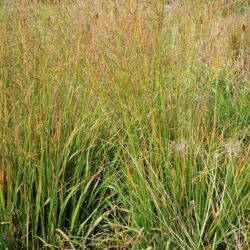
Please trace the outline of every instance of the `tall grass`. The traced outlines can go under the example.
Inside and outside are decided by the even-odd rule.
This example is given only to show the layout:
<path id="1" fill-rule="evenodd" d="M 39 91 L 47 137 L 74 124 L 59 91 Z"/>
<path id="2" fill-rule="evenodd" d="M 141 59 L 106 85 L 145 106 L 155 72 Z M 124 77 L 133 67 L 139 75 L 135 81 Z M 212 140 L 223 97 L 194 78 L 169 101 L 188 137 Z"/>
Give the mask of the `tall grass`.
<path id="1" fill-rule="evenodd" d="M 207 1 L 203 0 L 183 1 L 139 1 L 133 0 L 123 1 L 99 0 L 93 1 L 54 2 L 48 1 L 2 1 L 0 5 L 0 203 L 0 248 L 5 249 L 203 249 L 250 249 L 250 216 L 249 113 L 249 42 L 249 1 Z"/>

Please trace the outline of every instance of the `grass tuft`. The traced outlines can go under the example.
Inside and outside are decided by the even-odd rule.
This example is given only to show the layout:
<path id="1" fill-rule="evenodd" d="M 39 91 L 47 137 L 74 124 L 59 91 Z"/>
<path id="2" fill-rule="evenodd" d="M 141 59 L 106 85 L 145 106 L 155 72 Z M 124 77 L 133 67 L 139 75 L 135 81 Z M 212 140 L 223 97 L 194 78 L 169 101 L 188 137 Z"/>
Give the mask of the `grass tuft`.
<path id="1" fill-rule="evenodd" d="M 249 47 L 249 1 L 207 1 L 203 0 L 183 1 L 110 0 L 84 1 L 0 1 L 0 215 L 0 249 L 177 249 L 250 249 L 250 202 L 249 125 L 250 121 L 249 104 Z"/>

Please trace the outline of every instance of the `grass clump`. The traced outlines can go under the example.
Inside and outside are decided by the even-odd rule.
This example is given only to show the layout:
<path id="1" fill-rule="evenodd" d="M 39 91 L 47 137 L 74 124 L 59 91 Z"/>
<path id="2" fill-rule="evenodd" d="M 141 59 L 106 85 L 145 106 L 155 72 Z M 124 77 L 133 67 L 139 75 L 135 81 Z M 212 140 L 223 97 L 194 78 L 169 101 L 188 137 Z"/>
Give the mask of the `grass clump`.
<path id="1" fill-rule="evenodd" d="M 250 171 L 249 164 L 249 38 L 249 8 L 248 1 L 180 1 L 97 1 L 50 2 L 32 1 L 2 1 L 0 7 L 0 210 L 0 248 L 7 249 L 243 249 L 249 249 L 249 209 L 250 205 L 249 186 Z"/>

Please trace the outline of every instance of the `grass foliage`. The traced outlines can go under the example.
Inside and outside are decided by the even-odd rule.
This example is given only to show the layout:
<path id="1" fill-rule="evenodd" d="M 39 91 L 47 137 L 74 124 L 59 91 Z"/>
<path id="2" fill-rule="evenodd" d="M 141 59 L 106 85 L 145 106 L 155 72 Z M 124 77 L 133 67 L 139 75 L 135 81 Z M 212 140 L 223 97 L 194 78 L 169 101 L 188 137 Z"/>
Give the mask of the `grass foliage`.
<path id="1" fill-rule="evenodd" d="M 0 1 L 0 249 L 196 249 L 250 249 L 250 198 L 249 131 L 250 71 L 249 0 L 232 1 L 220 0 L 215 1 L 197 0 L 188 1 L 140 0 L 113 1 L 109 0 L 85 1 Z"/>

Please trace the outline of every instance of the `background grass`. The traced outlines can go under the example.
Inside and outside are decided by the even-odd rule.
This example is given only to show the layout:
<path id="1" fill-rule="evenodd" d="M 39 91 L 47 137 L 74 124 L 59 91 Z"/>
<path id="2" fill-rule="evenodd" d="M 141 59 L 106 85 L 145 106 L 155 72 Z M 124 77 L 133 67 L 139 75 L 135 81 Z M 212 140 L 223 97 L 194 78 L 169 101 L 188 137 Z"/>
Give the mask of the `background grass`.
<path id="1" fill-rule="evenodd" d="M 5 249 L 229 249 L 249 249 L 250 209 L 249 181 L 250 176 L 249 153 L 249 99 L 249 36 L 249 1 L 207 1 L 203 0 L 183 1 L 119 1 L 99 0 L 95 1 L 56 2 L 46 1 L 1 1 L 0 14 L 0 224 L 0 248 Z"/>

